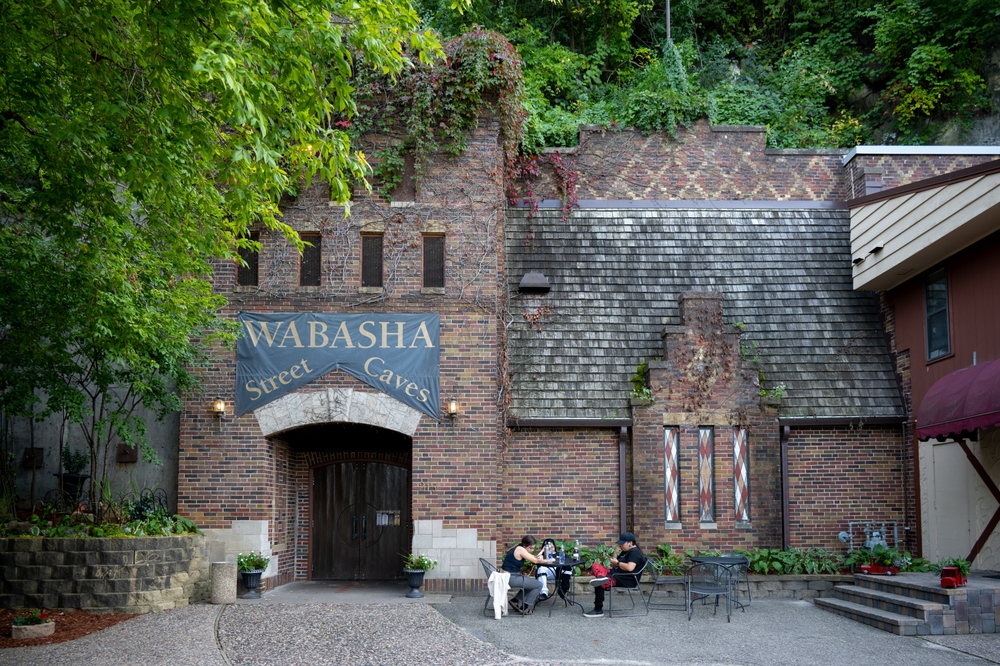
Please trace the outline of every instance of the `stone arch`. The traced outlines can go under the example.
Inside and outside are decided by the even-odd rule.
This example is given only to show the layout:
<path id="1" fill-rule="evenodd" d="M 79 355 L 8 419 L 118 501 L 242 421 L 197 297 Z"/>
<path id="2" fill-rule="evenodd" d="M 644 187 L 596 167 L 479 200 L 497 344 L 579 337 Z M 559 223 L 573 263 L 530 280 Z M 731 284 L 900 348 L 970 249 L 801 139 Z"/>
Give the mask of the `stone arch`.
<path id="1" fill-rule="evenodd" d="M 349 388 L 329 388 L 322 391 L 290 393 L 258 409 L 254 413 L 264 436 L 269 436 L 307 425 L 335 422 L 343 422 L 370 425 L 395 431 L 412 437 L 418 427 L 422 413 L 383 393 L 359 391 Z"/>

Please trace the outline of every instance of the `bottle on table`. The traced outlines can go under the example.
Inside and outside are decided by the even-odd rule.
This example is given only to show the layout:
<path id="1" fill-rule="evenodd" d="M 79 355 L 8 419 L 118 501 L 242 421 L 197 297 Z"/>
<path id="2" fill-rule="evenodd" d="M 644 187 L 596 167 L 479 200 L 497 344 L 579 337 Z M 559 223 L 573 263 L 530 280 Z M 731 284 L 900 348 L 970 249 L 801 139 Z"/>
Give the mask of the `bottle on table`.
<path id="1" fill-rule="evenodd" d="M 580 554 L 579 545 L 579 541 L 578 539 L 575 543 L 573 551 L 573 560 L 575 561 L 579 561 Z"/>
<path id="2" fill-rule="evenodd" d="M 560 564 L 565 563 L 565 550 L 563 546 L 560 546 L 559 555 L 559 562 Z"/>

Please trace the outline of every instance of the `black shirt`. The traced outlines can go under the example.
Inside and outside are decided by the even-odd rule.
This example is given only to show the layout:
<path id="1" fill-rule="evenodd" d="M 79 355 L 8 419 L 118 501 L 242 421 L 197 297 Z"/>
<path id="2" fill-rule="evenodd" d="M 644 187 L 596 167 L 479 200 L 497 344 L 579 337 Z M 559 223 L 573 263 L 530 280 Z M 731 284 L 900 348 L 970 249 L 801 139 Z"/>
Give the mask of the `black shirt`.
<path id="1" fill-rule="evenodd" d="M 638 546 L 634 546 L 629 551 L 620 553 L 618 557 L 619 565 L 613 572 L 617 579 L 617 585 L 625 587 L 635 587 L 637 584 L 637 578 L 631 575 L 623 576 L 620 574 L 635 574 L 641 569 L 646 560 L 646 558 Z M 630 573 L 619 568 L 622 563 L 635 563 L 635 567 Z"/>

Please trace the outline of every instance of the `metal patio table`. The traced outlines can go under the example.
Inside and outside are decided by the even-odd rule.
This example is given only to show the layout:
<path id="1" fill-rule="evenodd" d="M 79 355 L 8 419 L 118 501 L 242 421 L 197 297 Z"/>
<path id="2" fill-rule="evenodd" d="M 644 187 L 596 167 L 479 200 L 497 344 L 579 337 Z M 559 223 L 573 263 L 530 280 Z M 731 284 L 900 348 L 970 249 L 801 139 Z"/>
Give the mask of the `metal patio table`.
<path id="1" fill-rule="evenodd" d="M 584 606 L 575 600 L 574 579 L 572 572 L 575 567 L 583 564 L 583 561 L 568 559 L 565 562 L 543 563 L 539 565 L 551 568 L 555 571 L 555 592 L 551 597 L 549 612 L 550 617 L 557 599 L 560 598 L 564 601 L 564 606 L 567 607 L 571 604 L 580 607 L 581 613 L 585 612 Z M 563 576 L 563 571 L 570 571 L 568 595 L 563 591 L 561 583 Z"/>
<path id="2" fill-rule="evenodd" d="M 736 598 L 732 600 L 741 610 L 745 610 L 745 606 L 739 599 L 739 594 L 740 572 L 741 567 L 747 564 L 747 558 L 743 556 L 697 556 L 689 558 L 691 562 L 698 564 L 707 564 L 714 565 L 724 571 L 729 581 L 729 585 L 730 589 L 736 588 Z M 747 590 L 749 597 L 749 586 Z"/>

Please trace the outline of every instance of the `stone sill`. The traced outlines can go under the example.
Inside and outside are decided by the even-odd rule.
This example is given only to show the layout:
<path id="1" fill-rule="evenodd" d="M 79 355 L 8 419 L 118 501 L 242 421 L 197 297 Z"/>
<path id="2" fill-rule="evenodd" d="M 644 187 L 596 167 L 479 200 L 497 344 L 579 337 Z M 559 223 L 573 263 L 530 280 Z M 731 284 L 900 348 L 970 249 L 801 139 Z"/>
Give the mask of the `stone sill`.
<path id="1" fill-rule="evenodd" d="M 364 294 L 381 294 L 385 291 L 383 287 L 359 287 L 359 293 Z"/>
<path id="2" fill-rule="evenodd" d="M 407 208 L 416 206 L 416 201 L 391 201 L 390 204 L 390 208 Z"/>
<path id="3" fill-rule="evenodd" d="M 420 293 L 424 295 L 445 295 L 447 290 L 443 287 L 425 287 L 420 289 Z"/>

